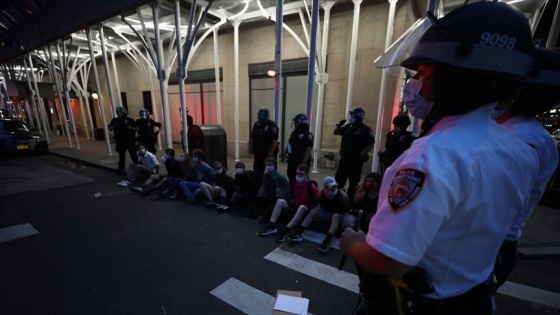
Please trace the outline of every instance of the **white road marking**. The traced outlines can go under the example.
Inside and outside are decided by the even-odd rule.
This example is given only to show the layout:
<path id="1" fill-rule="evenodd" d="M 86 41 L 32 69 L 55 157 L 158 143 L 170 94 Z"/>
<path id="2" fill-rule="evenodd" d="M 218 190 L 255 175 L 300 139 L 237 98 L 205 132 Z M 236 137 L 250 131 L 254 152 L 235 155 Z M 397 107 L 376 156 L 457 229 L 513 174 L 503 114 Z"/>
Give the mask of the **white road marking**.
<path id="1" fill-rule="evenodd" d="M 34 235 L 40 233 L 35 229 L 34 229 L 32 225 L 28 223 L 13 226 L 0 229 L 0 243 L 2 243 L 17 239 L 23 238 L 29 236 Z"/>
<path id="2" fill-rule="evenodd" d="M 359 281 L 357 275 L 320 263 L 300 256 L 293 253 L 277 248 L 263 258 L 291 269 L 339 287 L 355 293 L 359 293 Z"/>
<path id="3" fill-rule="evenodd" d="M 510 282 L 506 282 L 498 289 L 498 293 L 516 298 L 522 300 L 539 304 L 547 306 L 556 309 L 560 309 L 560 294 L 544 290 Z"/>
<path id="4" fill-rule="evenodd" d="M 267 294 L 244 283 L 234 278 L 230 278 L 219 286 L 214 289 L 210 292 L 211 294 L 246 314 L 253 315 L 270 314 L 274 307 L 275 301 L 275 297 Z M 309 313 L 307 314 L 311 315 L 313 314 Z"/>
<path id="5" fill-rule="evenodd" d="M 319 244 L 321 244 L 326 235 L 322 233 L 313 231 L 308 229 L 306 229 L 303 234 L 303 238 L 306 240 Z M 339 238 L 335 237 L 333 237 L 331 241 L 331 248 L 334 248 L 339 249 Z"/>

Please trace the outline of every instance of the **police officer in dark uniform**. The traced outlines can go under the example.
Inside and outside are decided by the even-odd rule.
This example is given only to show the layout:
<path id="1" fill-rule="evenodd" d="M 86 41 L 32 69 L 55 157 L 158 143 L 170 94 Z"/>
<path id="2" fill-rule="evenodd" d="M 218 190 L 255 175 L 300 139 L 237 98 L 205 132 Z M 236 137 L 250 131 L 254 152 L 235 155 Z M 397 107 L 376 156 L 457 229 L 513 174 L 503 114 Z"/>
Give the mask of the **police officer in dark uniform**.
<path id="1" fill-rule="evenodd" d="M 139 112 L 140 119 L 136 119 L 136 124 L 138 135 L 138 142 L 144 145 L 148 151 L 155 155 L 156 151 L 155 144 L 157 140 L 156 138 L 160 128 L 162 124 L 153 120 L 154 119 L 149 118 L 149 113 L 147 109 L 143 108 Z M 155 131 L 155 127 L 159 128 Z"/>
<path id="2" fill-rule="evenodd" d="M 188 127 L 192 126 L 194 123 L 193 117 L 189 114 L 189 111 L 187 107 L 186 109 L 187 127 L 187 133 L 188 131 Z M 181 143 L 183 147 L 183 152 L 187 152 L 186 148 L 187 147 L 183 146 L 183 131 L 181 128 L 180 132 L 181 136 Z M 181 108 L 179 108 L 179 114 L 181 121 L 181 127 L 183 126 L 182 117 Z"/>
<path id="3" fill-rule="evenodd" d="M 393 121 L 394 129 L 387 133 L 385 145 L 386 150 L 380 153 L 381 162 L 383 168 L 383 172 L 406 150 L 410 147 L 415 138 L 412 132 L 406 130 L 411 123 L 410 118 L 405 113 L 394 117 Z"/>
<path id="4" fill-rule="evenodd" d="M 135 136 L 136 132 L 136 122 L 131 118 L 127 117 L 127 109 L 119 105 L 116 109 L 117 117 L 112 119 L 108 126 L 109 130 L 114 131 L 114 139 L 116 143 L 116 150 L 119 154 L 118 169 L 120 171 L 125 171 L 125 163 L 126 151 L 128 151 L 134 164 L 140 164 L 136 152 Z"/>
<path id="5" fill-rule="evenodd" d="M 348 195 L 353 197 L 355 189 L 361 178 L 361 172 L 363 164 L 369 158 L 368 153 L 373 147 L 375 142 L 372 129 L 362 122 L 365 116 L 365 111 L 360 107 L 355 107 L 349 113 L 350 116 L 348 120 L 341 120 L 332 134 L 342 136 L 340 154 L 340 161 L 334 178 L 341 188 L 345 186 L 347 178 L 349 180 Z"/>
<path id="6" fill-rule="evenodd" d="M 279 130 L 275 122 L 269 119 L 270 114 L 268 108 L 261 108 L 258 112 L 258 120 L 254 125 L 251 132 L 251 145 L 254 157 L 253 170 L 262 175 L 265 167 L 264 162 L 267 157 L 276 157 L 278 153 L 278 142 Z"/>
<path id="7" fill-rule="evenodd" d="M 284 151 L 284 156 L 288 155 L 287 177 L 288 177 L 290 184 L 295 182 L 296 169 L 300 164 L 304 164 L 310 166 L 311 157 L 311 153 L 313 146 L 313 141 L 314 137 L 310 130 L 308 116 L 302 113 L 297 115 L 293 118 L 294 130 L 291 134 L 287 145 Z"/>

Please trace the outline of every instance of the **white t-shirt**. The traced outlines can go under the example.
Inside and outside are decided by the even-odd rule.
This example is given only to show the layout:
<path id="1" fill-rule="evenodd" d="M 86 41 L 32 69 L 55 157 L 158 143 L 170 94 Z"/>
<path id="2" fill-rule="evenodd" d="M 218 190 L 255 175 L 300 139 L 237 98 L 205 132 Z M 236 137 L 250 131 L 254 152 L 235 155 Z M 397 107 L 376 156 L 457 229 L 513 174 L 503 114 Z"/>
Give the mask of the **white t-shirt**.
<path id="1" fill-rule="evenodd" d="M 381 186 L 377 213 L 372 219 L 366 239 L 367 243 L 380 252 L 402 263 L 423 268 L 431 275 L 436 292 L 425 296 L 438 299 L 460 295 L 486 280 L 491 273 L 500 247 L 516 215 L 511 209 L 518 209 L 526 202 L 538 169 L 538 158 L 534 150 L 491 119 L 486 106 L 462 115 L 445 117 L 433 127 L 429 134 L 414 141 L 410 149 L 406 151 L 387 169 Z"/>
<path id="2" fill-rule="evenodd" d="M 139 160 L 141 164 L 149 168 L 154 174 L 157 173 L 157 168 L 155 167 L 159 166 L 159 162 L 157 160 L 156 156 L 150 152 L 146 151 L 144 155 L 138 155 Z"/>
<path id="3" fill-rule="evenodd" d="M 511 229 L 506 238 L 507 240 L 516 241 L 521 237 L 521 230 L 545 192 L 547 184 L 558 166 L 559 162 L 558 150 L 556 142 L 541 124 L 533 118 L 518 115 L 511 118 L 501 124 L 516 136 L 528 144 L 536 150 L 539 160 L 539 172 L 533 187 L 529 198 L 525 207 L 519 211 L 514 221 Z"/>

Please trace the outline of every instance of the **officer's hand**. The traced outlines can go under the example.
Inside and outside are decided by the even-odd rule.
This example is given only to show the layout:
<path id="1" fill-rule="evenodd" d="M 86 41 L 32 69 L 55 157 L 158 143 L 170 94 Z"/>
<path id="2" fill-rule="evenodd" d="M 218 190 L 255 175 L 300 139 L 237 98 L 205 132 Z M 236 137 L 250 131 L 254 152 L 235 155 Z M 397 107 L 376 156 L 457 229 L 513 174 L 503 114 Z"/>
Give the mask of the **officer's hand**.
<path id="1" fill-rule="evenodd" d="M 365 242 L 365 234 L 361 231 L 356 231 L 349 227 L 345 229 L 341 236 L 340 243 L 340 249 L 342 250 L 343 254 L 348 255 L 348 251 L 352 246 L 353 245 L 360 242 Z"/>
<path id="2" fill-rule="evenodd" d="M 363 161 L 364 163 L 368 161 L 369 157 L 369 154 L 365 153 L 366 154 L 361 154 L 362 163 Z"/>
<path id="3" fill-rule="evenodd" d="M 346 119 L 342 119 L 337 125 L 336 123 L 336 126 L 341 127 L 343 127 L 347 121 Z"/>

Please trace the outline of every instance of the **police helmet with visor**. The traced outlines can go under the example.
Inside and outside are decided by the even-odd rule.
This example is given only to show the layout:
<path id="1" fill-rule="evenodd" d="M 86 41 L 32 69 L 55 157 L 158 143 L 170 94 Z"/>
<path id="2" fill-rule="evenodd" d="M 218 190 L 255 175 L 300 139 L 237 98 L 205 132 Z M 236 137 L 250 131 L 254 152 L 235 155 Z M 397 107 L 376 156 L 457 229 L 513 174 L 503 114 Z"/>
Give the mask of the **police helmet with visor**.
<path id="1" fill-rule="evenodd" d="M 417 27 L 416 34 L 409 34 L 403 44 L 410 45 L 416 38 L 418 43 L 412 44 L 412 50 L 393 48 L 390 53 L 399 53 L 403 56 L 382 56 L 375 62 L 379 66 L 384 67 L 393 65 L 398 61 L 402 67 L 415 70 L 421 65 L 434 65 L 433 83 L 435 108 L 439 114 L 461 114 L 489 103 L 504 100 L 513 100 L 519 95 L 526 75 L 532 63 L 533 45 L 529 23 L 523 13 L 511 5 L 495 2 L 478 2 L 462 6 L 439 19 L 429 15 L 421 27 Z"/>
<path id="2" fill-rule="evenodd" d="M 411 123 L 410 119 L 407 114 L 402 114 L 394 117 L 392 123 L 397 126 L 403 126 L 408 127 Z"/>
<path id="3" fill-rule="evenodd" d="M 528 116 L 535 116 L 548 110 L 555 105 L 560 104 L 560 51 L 556 51 L 549 49 L 537 48 L 534 55 L 535 61 L 532 69 L 527 78 L 526 83 L 520 96 L 514 102 L 512 106 L 513 113 Z"/>
<path id="4" fill-rule="evenodd" d="M 293 119 L 294 122 L 301 124 L 308 124 L 309 122 L 308 118 L 306 114 L 300 113 L 301 114 L 297 114 Z"/>
<path id="5" fill-rule="evenodd" d="M 269 118 L 270 114 L 268 109 L 263 107 L 264 108 L 260 108 L 257 115 L 259 120 L 267 120 Z"/>
<path id="6" fill-rule="evenodd" d="M 139 115 L 141 119 L 148 119 L 149 115 L 149 111 L 146 109 L 144 108 L 139 111 Z"/>
<path id="7" fill-rule="evenodd" d="M 121 106 L 117 106 L 115 110 L 115 111 L 118 116 L 120 114 L 127 115 L 127 111 L 125 107 Z"/>
<path id="8" fill-rule="evenodd" d="M 365 117 L 365 111 L 360 107 L 356 107 L 349 111 L 350 117 L 357 119 L 355 120 L 363 120 Z"/>

